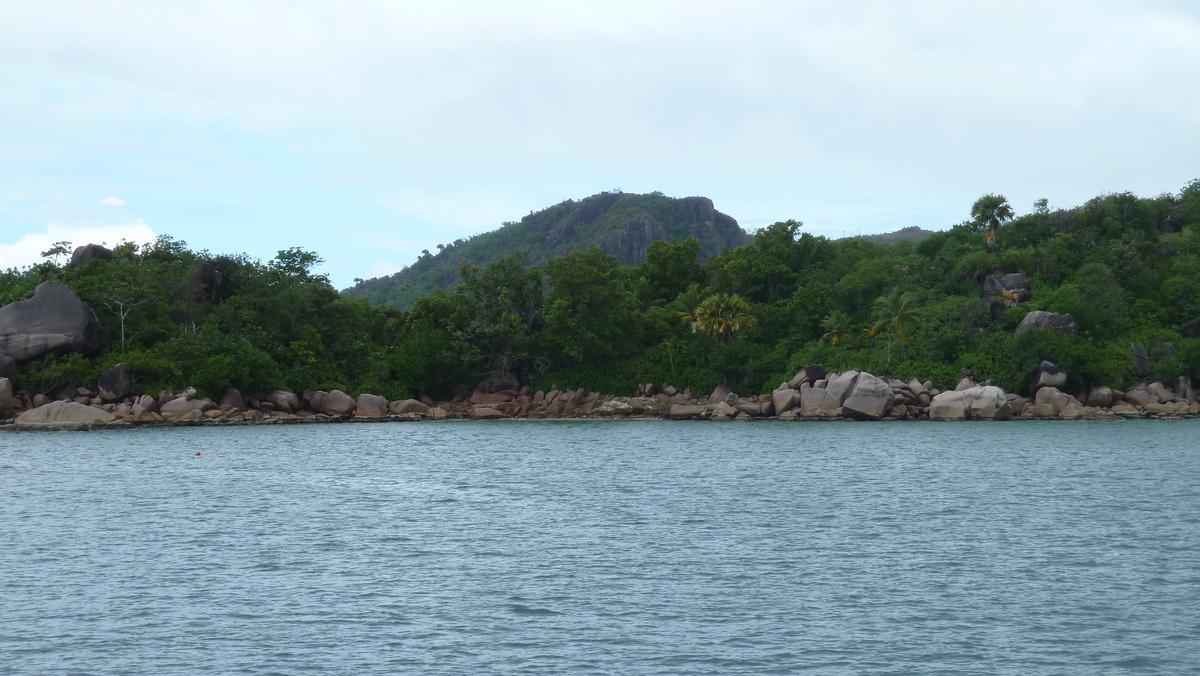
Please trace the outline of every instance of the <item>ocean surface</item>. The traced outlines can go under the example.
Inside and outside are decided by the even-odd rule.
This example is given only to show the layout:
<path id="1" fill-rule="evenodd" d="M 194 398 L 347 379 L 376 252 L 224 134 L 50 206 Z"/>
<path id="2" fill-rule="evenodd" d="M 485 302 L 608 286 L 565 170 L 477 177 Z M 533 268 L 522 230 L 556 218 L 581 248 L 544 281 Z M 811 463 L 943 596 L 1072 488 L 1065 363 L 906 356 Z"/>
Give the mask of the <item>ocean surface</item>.
<path id="1" fill-rule="evenodd" d="M 0 674 L 1200 674 L 1200 421 L 964 423 L 714 423 L 651 421 L 506 421 L 152 429 L 116 432 L 0 434 Z"/>

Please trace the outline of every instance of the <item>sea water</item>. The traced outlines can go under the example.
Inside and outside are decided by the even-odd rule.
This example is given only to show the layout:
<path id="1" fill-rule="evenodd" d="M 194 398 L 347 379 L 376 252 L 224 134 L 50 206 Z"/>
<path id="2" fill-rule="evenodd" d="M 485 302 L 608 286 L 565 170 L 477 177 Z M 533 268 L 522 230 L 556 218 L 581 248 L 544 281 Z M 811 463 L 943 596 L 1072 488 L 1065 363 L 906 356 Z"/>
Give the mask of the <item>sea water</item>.
<path id="1" fill-rule="evenodd" d="M 1200 673 L 1200 425 L 1196 421 L 968 423 L 717 423 L 650 421 L 449 421 L 424 423 L 148 429 L 113 432 L 0 434 L 0 674 L 775 674 L 1043 674 Z"/>

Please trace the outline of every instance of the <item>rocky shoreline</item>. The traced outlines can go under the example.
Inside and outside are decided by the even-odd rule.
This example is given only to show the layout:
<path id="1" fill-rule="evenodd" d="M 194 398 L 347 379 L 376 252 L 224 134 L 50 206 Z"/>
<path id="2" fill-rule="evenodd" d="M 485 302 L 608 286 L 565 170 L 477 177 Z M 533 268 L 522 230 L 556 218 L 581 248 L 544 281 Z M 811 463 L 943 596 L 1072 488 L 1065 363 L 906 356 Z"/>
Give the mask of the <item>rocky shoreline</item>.
<path id="1" fill-rule="evenodd" d="M 11 390 L 8 379 L 0 378 L 0 430 L 52 430 L 127 429 L 133 427 L 423 421 L 427 420 L 554 419 L 574 418 L 733 421 L 773 420 L 792 421 L 879 421 L 1184 419 L 1200 417 L 1200 404 L 1188 378 L 1182 376 L 1170 386 L 1158 381 L 1138 384 L 1123 391 L 1097 386 L 1073 396 L 1063 391 L 1068 375 L 1056 366 L 1044 361 L 1031 381 L 1029 398 L 1005 392 L 993 383 L 963 377 L 954 390 L 940 391 L 927 381 L 893 379 L 859 371 L 827 372 L 822 366 L 808 366 L 770 393 L 742 397 L 721 385 L 705 397 L 671 386 L 641 385 L 633 398 L 576 390 L 531 391 L 513 380 L 492 381 L 471 392 L 461 387 L 451 400 L 436 402 L 428 397 L 393 401 L 367 392 L 353 397 L 339 390 L 295 393 L 277 389 L 260 398 L 246 398 L 238 390 L 228 389 L 218 402 L 200 397 L 191 387 L 181 393 L 163 391 L 157 398 L 147 395 L 118 395 L 104 385 L 121 384 L 120 375 L 102 379 L 97 390 L 81 387 L 57 393 L 58 399 Z"/>

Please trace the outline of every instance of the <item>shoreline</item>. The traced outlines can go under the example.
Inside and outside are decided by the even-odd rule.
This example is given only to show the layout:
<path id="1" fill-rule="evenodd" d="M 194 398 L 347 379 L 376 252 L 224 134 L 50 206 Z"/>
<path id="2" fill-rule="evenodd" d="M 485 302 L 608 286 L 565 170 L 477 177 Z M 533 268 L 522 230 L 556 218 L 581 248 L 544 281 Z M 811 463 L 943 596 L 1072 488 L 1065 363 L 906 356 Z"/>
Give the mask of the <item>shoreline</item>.
<path id="1" fill-rule="evenodd" d="M 534 422 L 580 421 L 648 421 L 690 423 L 711 422 L 748 423 L 781 422 L 786 423 L 905 423 L 1021 422 L 1169 421 L 1200 420 L 1200 413 L 1172 414 L 1146 411 L 1135 414 L 1119 414 L 1102 411 L 1077 417 L 1064 418 L 1059 416 L 1019 415 L 1003 420 L 932 420 L 928 417 L 910 418 L 886 417 L 875 420 L 864 420 L 843 416 L 799 416 L 720 417 L 708 416 L 674 417 L 669 414 L 613 415 L 582 414 L 539 416 L 474 416 L 467 413 L 458 413 L 436 418 L 424 416 L 397 415 L 379 416 L 326 416 L 322 414 L 287 417 L 267 417 L 255 419 L 146 420 L 93 423 L 45 423 L 19 424 L 9 420 L 0 422 L 0 432 L 111 431 L 189 427 L 207 427 L 211 428 L 292 425 L 366 424 L 409 423 L 463 423 L 489 421 Z"/>
<path id="2" fill-rule="evenodd" d="M 807 366 L 769 393 L 740 396 L 721 384 L 707 395 L 651 383 L 639 385 L 633 397 L 574 390 L 533 391 L 513 380 L 493 380 L 471 391 L 459 386 L 452 400 L 437 402 L 423 394 L 420 399 L 393 400 L 366 392 L 355 398 L 340 390 L 293 392 L 275 389 L 260 397 L 245 397 L 239 390 L 228 388 L 217 402 L 200 397 L 192 387 L 179 394 L 166 389 L 157 396 L 113 393 L 100 386 L 99 392 L 79 386 L 62 390 L 56 400 L 22 391 L 14 398 L 9 390 L 8 418 L 0 419 L 0 430 L 75 430 L 147 427 L 409 422 L 448 420 L 630 419 L 724 422 L 777 421 L 894 421 L 1123 420 L 1130 419 L 1179 420 L 1200 418 L 1200 400 L 1186 375 L 1169 387 L 1160 381 L 1138 383 L 1123 391 L 1096 385 L 1074 397 L 1064 392 L 1068 374 L 1050 362 L 1042 362 L 1030 385 L 1031 397 L 1007 393 L 992 381 L 976 382 L 965 374 L 953 390 L 941 390 L 914 377 L 902 380 L 854 370 L 828 373 L 821 365 Z"/>

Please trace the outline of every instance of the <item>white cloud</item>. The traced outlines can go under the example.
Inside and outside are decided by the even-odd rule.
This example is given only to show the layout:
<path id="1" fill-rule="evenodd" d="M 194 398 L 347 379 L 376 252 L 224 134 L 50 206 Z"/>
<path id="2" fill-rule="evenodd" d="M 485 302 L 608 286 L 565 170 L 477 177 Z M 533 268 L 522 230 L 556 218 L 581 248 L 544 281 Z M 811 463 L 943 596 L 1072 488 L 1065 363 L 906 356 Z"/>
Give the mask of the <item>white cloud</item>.
<path id="1" fill-rule="evenodd" d="M 55 242 L 64 241 L 70 242 L 73 247 L 91 243 L 102 244 L 111 247 L 123 241 L 127 241 L 142 244 L 153 241 L 157 236 L 153 229 L 140 219 L 127 224 L 98 225 L 90 226 L 75 226 L 58 223 L 49 223 L 45 232 L 26 234 L 13 243 L 0 242 L 0 269 L 21 268 L 44 261 L 40 252 L 50 249 Z"/>
<path id="2" fill-rule="evenodd" d="M 119 207 L 126 206 L 126 202 L 122 199 L 111 195 L 104 198 L 98 202 L 99 205 L 104 206 Z"/>

